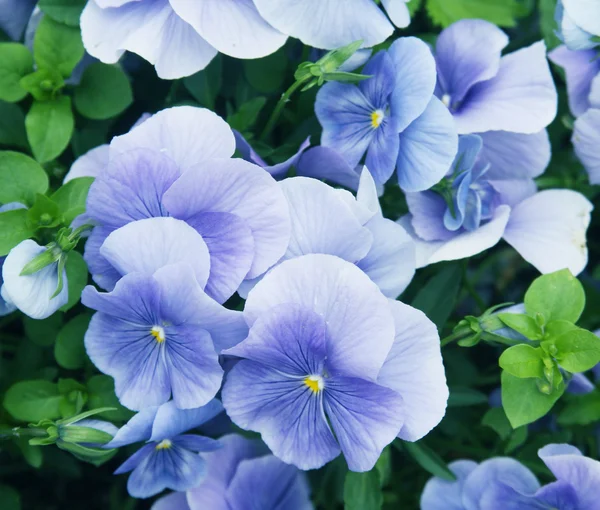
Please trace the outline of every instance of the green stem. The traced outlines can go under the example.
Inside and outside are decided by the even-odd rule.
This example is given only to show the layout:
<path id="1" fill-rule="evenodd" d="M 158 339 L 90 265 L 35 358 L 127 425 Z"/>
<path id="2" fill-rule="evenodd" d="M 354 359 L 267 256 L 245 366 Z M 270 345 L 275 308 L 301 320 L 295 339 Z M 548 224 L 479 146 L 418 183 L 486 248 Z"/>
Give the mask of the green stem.
<path id="1" fill-rule="evenodd" d="M 42 428 L 35 428 L 13 427 L 15 428 L 4 429 L 0 429 L 0 439 L 8 439 L 22 437 L 45 437 L 48 435 L 46 430 Z"/>
<path id="2" fill-rule="evenodd" d="M 440 345 L 442 347 L 446 346 L 454 341 L 459 339 L 467 334 L 472 332 L 470 328 L 462 329 L 461 327 L 461 329 L 442 339 Z"/>
<path id="3" fill-rule="evenodd" d="M 469 280 L 468 275 L 467 267 L 468 263 L 466 260 L 463 265 L 463 278 L 464 286 L 468 292 L 472 297 L 476 303 L 480 313 L 484 312 L 486 308 L 486 305 L 482 298 L 480 297 L 471 281 Z"/>
<path id="4" fill-rule="evenodd" d="M 305 84 L 306 80 L 300 80 L 293 83 L 286 91 L 281 97 L 273 111 L 265 127 L 260 136 L 260 140 L 263 141 L 267 138 L 275 126 L 286 104 L 289 100 L 293 93 L 299 88 Z"/>

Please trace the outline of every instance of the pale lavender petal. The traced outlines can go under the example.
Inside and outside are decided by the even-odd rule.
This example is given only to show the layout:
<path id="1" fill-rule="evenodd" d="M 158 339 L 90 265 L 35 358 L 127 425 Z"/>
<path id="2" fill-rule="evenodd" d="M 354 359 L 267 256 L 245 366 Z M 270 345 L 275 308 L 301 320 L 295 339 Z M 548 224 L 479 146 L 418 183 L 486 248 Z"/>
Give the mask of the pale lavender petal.
<path id="1" fill-rule="evenodd" d="M 175 492 L 162 497 L 155 502 L 151 508 L 151 510 L 191 510 L 187 502 L 186 492 Z"/>
<path id="2" fill-rule="evenodd" d="M 536 194 L 537 190 L 537 185 L 533 179 L 515 179 L 513 180 L 490 180 L 488 182 L 499 195 L 499 202 L 512 208 L 526 199 Z"/>
<path id="3" fill-rule="evenodd" d="M 575 121 L 572 141 L 577 155 L 585 167 L 591 184 L 600 184 L 600 154 L 597 147 L 600 143 L 600 109 L 591 109 Z"/>
<path id="4" fill-rule="evenodd" d="M 462 498 L 463 488 L 468 475 L 476 469 L 478 463 L 468 460 L 458 460 L 449 464 L 448 467 L 457 477 L 457 481 L 449 481 L 437 477 L 433 477 L 428 481 L 423 490 L 420 501 L 421 510 L 465 510 Z"/>
<path id="5" fill-rule="evenodd" d="M 558 481 L 549 484 L 539 489 L 535 495 L 535 499 L 548 505 L 552 508 L 558 508 L 562 510 L 577 510 L 580 508 L 578 495 L 574 487 L 568 483 L 563 481 Z"/>
<path id="6" fill-rule="evenodd" d="M 574 21 L 576 23 L 586 31 L 596 35 L 600 35 L 600 4 L 594 0 L 562 0 L 563 4 L 565 10 Z"/>
<path id="7" fill-rule="evenodd" d="M 94 148 L 82 155 L 74 162 L 69 171 L 65 176 L 62 183 L 65 184 L 74 178 L 83 177 L 98 177 L 103 171 L 108 164 L 109 160 L 109 144 L 105 144 Z"/>
<path id="8" fill-rule="evenodd" d="M 409 0 L 381 0 L 387 14 L 396 27 L 401 28 L 407 27 L 410 23 L 410 13 L 407 4 Z"/>
<path id="9" fill-rule="evenodd" d="M 152 428 L 154 420 L 158 411 L 159 407 L 155 406 L 145 408 L 135 415 L 124 425 L 119 429 L 117 433 L 111 441 L 105 445 L 105 448 L 117 448 L 138 442 L 148 441 L 152 434 Z"/>
<path id="10" fill-rule="evenodd" d="M 210 420 L 223 411 L 223 406 L 219 400 L 214 399 L 202 407 L 191 409 L 178 409 L 173 400 L 159 407 L 155 414 L 152 426 L 150 441 L 159 442 L 164 439 L 169 439 L 196 428 Z"/>
<path id="11" fill-rule="evenodd" d="M 335 150 L 324 146 L 317 146 L 306 151 L 301 157 L 298 163 L 297 170 L 298 175 L 308 177 L 312 177 L 318 179 L 324 179 L 336 184 L 355 190 L 358 188 L 360 172 L 356 171 L 348 162 L 344 157 Z"/>

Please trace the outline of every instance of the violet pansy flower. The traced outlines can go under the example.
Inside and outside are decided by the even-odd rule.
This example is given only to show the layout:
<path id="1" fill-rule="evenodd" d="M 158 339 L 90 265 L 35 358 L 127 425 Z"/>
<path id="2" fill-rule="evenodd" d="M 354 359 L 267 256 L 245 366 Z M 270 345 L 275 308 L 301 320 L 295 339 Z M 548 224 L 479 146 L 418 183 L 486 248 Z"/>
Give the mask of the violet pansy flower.
<path id="1" fill-rule="evenodd" d="M 232 421 L 242 428 L 259 432 L 275 456 L 302 469 L 317 469 L 343 452 L 350 470 L 366 471 L 372 468 L 385 446 L 397 436 L 412 441 L 419 439 L 436 426 L 444 415 L 448 394 L 436 328 L 421 312 L 399 302 L 386 299 L 373 282 L 356 266 L 335 256 L 317 254 L 302 256 L 285 261 L 270 271 L 248 296 L 244 316 L 251 329 L 248 338 L 225 353 L 242 359 L 229 372 L 222 391 L 223 403 Z"/>
<path id="2" fill-rule="evenodd" d="M 361 39 L 366 47 L 374 46 L 386 40 L 394 32 L 394 25 L 402 29 L 410 24 L 410 14 L 405 0 L 385 0 L 381 2 L 386 12 L 387 16 L 373 0 L 349 0 L 342 2 L 335 0 L 304 0 L 300 2 L 293 0 L 253 0 L 256 7 L 265 20 L 284 34 L 300 39 L 306 45 L 322 49 L 336 49 Z"/>
<path id="3" fill-rule="evenodd" d="M 207 475 L 198 486 L 184 493 L 174 493 L 163 498 L 156 502 L 151 510 L 245 510 L 250 507 L 254 508 L 274 510 L 312 510 L 313 506 L 310 501 L 308 484 L 305 475 L 295 467 L 284 463 L 269 453 L 260 441 L 248 439 L 238 435 L 231 434 L 218 439 L 223 446 L 218 450 L 204 454 Z"/>
<path id="4" fill-rule="evenodd" d="M 452 119 L 447 110 L 433 94 L 436 81 L 435 62 L 428 46 L 416 37 L 398 38 L 387 51 L 381 51 L 371 58 L 363 70 L 364 74 L 373 76 L 355 85 L 331 82 L 324 85 L 318 93 L 314 110 L 323 128 L 321 145 L 335 150 L 344 157 L 353 169 L 363 158 L 378 186 L 387 182 L 396 168 L 400 187 L 406 191 L 421 191 L 430 187 L 442 178 L 456 153 L 457 136 Z"/>
<path id="5" fill-rule="evenodd" d="M 494 510 L 498 508 L 513 508 L 521 510 L 550 510 L 559 508 L 567 510 L 600 510 L 600 503 L 597 498 L 597 486 L 600 481 L 600 462 L 583 456 L 577 448 L 566 444 L 550 444 L 538 450 L 538 455 L 558 480 L 541 487 L 535 475 L 527 468 L 514 459 L 502 457 L 489 459 L 479 464 L 473 461 L 463 460 L 452 462 L 449 467 L 457 477 L 457 481 L 451 482 L 434 477 L 426 485 L 421 498 L 421 510 Z"/>
<path id="6" fill-rule="evenodd" d="M 473 256 L 495 245 L 503 238 L 543 274 L 567 267 L 575 274 L 581 273 L 587 263 L 586 232 L 590 222 L 591 204 L 582 194 L 569 190 L 549 190 L 537 192 L 533 178 L 537 170 L 533 166 L 519 177 L 515 171 L 523 167 L 519 163 L 508 173 L 503 166 L 496 168 L 485 150 L 485 136 L 467 135 L 461 137 L 457 157 L 445 179 L 432 190 L 419 193 L 406 193 L 410 214 L 399 220 L 416 242 L 417 268 L 445 260 L 455 260 Z M 510 133 L 497 133 L 507 144 L 509 152 L 512 138 Z M 517 142 L 515 152 L 521 146 Z"/>
<path id="7" fill-rule="evenodd" d="M 274 28 L 259 15 L 253 0 L 222 0 L 218 2 L 191 2 L 187 0 L 89 0 L 81 16 L 81 28 L 84 45 L 89 54 L 106 63 L 116 63 L 125 51 L 133 51 L 155 66 L 158 76 L 165 79 L 175 79 L 190 75 L 205 68 L 219 52 L 238 58 L 259 58 L 273 53 L 283 45 L 288 37 Z"/>
<path id="8" fill-rule="evenodd" d="M 116 470 L 115 475 L 131 472 L 127 485 L 130 495 L 140 498 L 147 498 L 155 495 L 167 488 L 178 491 L 185 491 L 198 485 L 206 475 L 206 463 L 201 453 L 216 451 L 222 446 L 219 442 L 210 438 L 188 432 L 211 420 L 223 410 L 222 404 L 217 400 L 212 400 L 202 407 L 186 410 L 178 409 L 172 400 L 158 407 L 147 407 L 132 418 L 117 432 L 112 441 L 103 446 L 107 448 L 115 448 L 136 443 L 146 442 L 142 447 Z"/>

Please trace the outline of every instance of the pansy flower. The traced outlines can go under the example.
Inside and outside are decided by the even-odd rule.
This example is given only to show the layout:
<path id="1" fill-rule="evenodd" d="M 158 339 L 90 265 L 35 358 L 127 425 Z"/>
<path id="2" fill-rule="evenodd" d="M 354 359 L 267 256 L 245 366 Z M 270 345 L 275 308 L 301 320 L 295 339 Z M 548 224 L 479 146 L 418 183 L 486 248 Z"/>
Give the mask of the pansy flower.
<path id="1" fill-rule="evenodd" d="M 594 48 L 600 44 L 598 38 L 600 35 L 600 5 L 593 0 L 558 0 L 555 13 L 555 18 L 558 25 L 557 35 L 570 50 L 584 50 Z"/>
<path id="2" fill-rule="evenodd" d="M 250 327 L 248 338 L 225 353 L 242 359 L 229 371 L 222 392 L 223 403 L 232 421 L 242 429 L 258 431 L 275 456 L 302 469 L 314 469 L 322 466 L 343 452 L 350 470 L 367 471 L 373 467 L 384 447 L 397 436 L 412 441 L 419 439 L 436 426 L 444 415 L 448 394 L 436 328 L 421 312 L 399 302 L 388 300 L 366 274 L 354 265 L 332 255 L 315 254 L 301 256 L 285 261 L 270 271 L 248 296 L 243 316 Z"/>
<path id="3" fill-rule="evenodd" d="M 148 498 L 168 489 L 183 491 L 196 487 L 206 475 L 206 462 L 203 457 L 202 453 L 215 451 L 222 446 L 219 442 L 210 438 L 188 432 L 204 424 L 222 412 L 223 408 L 219 400 L 212 400 L 200 408 L 185 410 L 178 409 L 172 401 L 157 407 L 148 407 L 137 414 L 119 429 L 112 441 L 106 444 L 104 448 L 115 448 L 136 443 L 145 442 L 143 446 L 116 470 L 115 475 L 131 472 L 127 485 L 128 492 L 133 497 Z"/>
<path id="4" fill-rule="evenodd" d="M 134 52 L 155 66 L 158 76 L 165 79 L 175 79 L 190 75 L 205 68 L 219 52 L 238 58 L 259 58 L 273 53 L 283 45 L 288 37 L 274 28 L 260 16 L 253 0 L 221 0 L 217 2 L 191 2 L 187 0 L 89 0 L 81 16 L 81 28 L 84 45 L 88 53 L 106 63 L 116 63 L 126 50 Z"/>
<path id="5" fill-rule="evenodd" d="M 151 510 L 245 510 L 250 507 L 254 508 L 274 510 L 313 510 L 309 488 L 305 475 L 295 467 L 284 463 L 269 453 L 265 446 L 260 441 L 248 439 L 238 435 L 231 434 L 220 438 L 221 449 L 203 455 L 206 465 L 207 474 L 200 484 L 186 493 L 174 493 L 162 498 L 155 503 Z"/>
<path id="6" fill-rule="evenodd" d="M 569 190 L 549 190 L 538 192 L 531 171 L 520 176 L 517 171 L 524 167 L 519 163 L 509 172 L 500 170 L 491 163 L 484 148 L 484 138 L 476 135 L 461 136 L 458 154 L 446 177 L 434 189 L 424 192 L 406 194 L 410 214 L 399 220 L 416 242 L 417 268 L 440 261 L 461 259 L 475 255 L 497 244 L 502 238 L 510 244 L 530 263 L 544 274 L 568 267 L 574 275 L 580 273 L 587 264 L 587 251 L 586 234 L 593 206 L 582 194 Z M 510 141 L 511 133 L 505 133 L 506 140 Z"/>
<path id="7" fill-rule="evenodd" d="M 323 128 L 321 144 L 336 151 L 343 156 L 352 168 L 356 167 L 363 158 L 378 185 L 385 184 L 396 168 L 400 187 L 407 191 L 420 191 L 430 187 L 442 178 L 456 153 L 457 136 L 452 119 L 447 110 L 433 94 L 436 82 L 435 62 L 428 46 L 418 38 L 410 37 L 396 40 L 387 51 L 379 51 L 365 66 L 363 74 L 372 76 L 356 85 L 333 82 L 325 84 L 318 93 L 315 105 L 315 112 Z"/>

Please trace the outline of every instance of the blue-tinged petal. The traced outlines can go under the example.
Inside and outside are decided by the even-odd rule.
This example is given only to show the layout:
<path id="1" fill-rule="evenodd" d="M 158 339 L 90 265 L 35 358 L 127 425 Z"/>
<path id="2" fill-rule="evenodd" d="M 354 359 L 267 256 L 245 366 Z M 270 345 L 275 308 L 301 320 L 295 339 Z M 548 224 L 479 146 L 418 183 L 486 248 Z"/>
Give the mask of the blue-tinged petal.
<path id="1" fill-rule="evenodd" d="M 577 373 L 572 375 L 572 377 L 567 386 L 567 392 L 571 394 L 576 394 L 580 395 L 589 393 L 594 391 L 595 387 L 594 383 L 589 380 L 583 373 Z"/>
<path id="2" fill-rule="evenodd" d="M 118 228 L 132 221 L 148 218 L 166 216 L 167 213 L 161 201 L 164 194 L 177 178 L 180 172 L 173 160 L 158 152 L 145 149 L 136 149 L 112 158 L 108 166 L 94 182 L 90 188 L 87 200 L 87 214 L 94 220 L 107 227 Z"/>
<path id="3" fill-rule="evenodd" d="M 596 76 L 592 81 L 589 98 L 591 107 L 596 109 L 600 109 L 600 69 L 599 72 Z"/>
<path id="4" fill-rule="evenodd" d="M 469 460 L 460 460 L 452 462 L 448 465 L 449 469 L 456 475 L 457 481 L 449 481 L 436 477 L 432 477 L 426 484 L 423 490 L 420 501 L 421 510 L 465 510 L 462 499 L 463 488 L 465 481 L 470 473 L 477 468 L 477 463 Z"/>
<path id="5" fill-rule="evenodd" d="M 114 474 L 121 474 L 129 472 L 133 470 L 138 466 L 149 456 L 154 452 L 155 448 L 155 444 L 147 444 L 143 446 L 115 470 Z"/>
<path id="6" fill-rule="evenodd" d="M 116 283 L 122 276 L 114 267 L 111 263 L 102 256 L 100 252 L 100 248 L 108 236 L 114 230 L 110 227 L 96 226 L 92 231 L 86 242 L 84 254 L 84 259 L 88 266 L 89 271 L 94 281 L 102 288 L 109 291 L 113 289 Z"/>
<path id="7" fill-rule="evenodd" d="M 565 10 L 575 23 L 587 31 L 595 35 L 600 35 L 600 4 L 594 0 L 562 0 L 563 4 Z"/>
<path id="8" fill-rule="evenodd" d="M 525 179 L 537 177 L 543 173 L 549 164 L 551 156 L 551 147 L 547 131 L 543 130 L 535 134 L 525 134 L 502 131 L 489 131 L 479 135 L 483 141 L 483 145 L 480 155 L 480 161 L 490 165 L 489 169 L 486 174 L 486 179 L 504 180 L 509 179 Z"/>
<path id="9" fill-rule="evenodd" d="M 334 377 L 325 381 L 324 398 L 324 408 L 349 467 L 353 471 L 368 471 L 373 468 L 383 449 L 394 440 L 404 423 L 405 413 L 402 398 L 398 393 L 386 387 L 357 378 Z"/>
<path id="10" fill-rule="evenodd" d="M 387 52 L 381 51 L 371 58 L 362 70 L 362 74 L 372 77 L 362 81 L 357 85 L 372 106 L 376 108 L 387 109 L 389 98 L 395 87 L 396 72 L 393 61 Z"/>
<path id="11" fill-rule="evenodd" d="M 346 0 L 304 0 L 300 3 L 296 0 L 253 0 L 262 17 L 271 25 L 284 34 L 300 39 L 306 45 L 322 49 L 335 49 L 349 44 L 358 40 L 362 40 L 365 47 L 370 47 L 385 41 L 393 32 L 394 28 L 378 6 L 370 0 L 357 0 L 351 3 Z"/>
<path id="12" fill-rule="evenodd" d="M 0 29 L 4 31 L 10 38 L 16 41 L 20 40 L 34 10 L 37 0 L 0 0 Z"/>
<path id="13" fill-rule="evenodd" d="M 124 425 L 119 429 L 117 433 L 111 441 L 104 446 L 107 448 L 115 448 L 143 441 L 148 441 L 151 437 L 153 424 L 158 411 L 160 407 L 154 406 L 145 408 L 135 415 Z"/>
<path id="14" fill-rule="evenodd" d="M 522 495 L 533 495 L 540 485 L 534 474 L 526 467 L 514 459 L 502 457 L 497 457 L 483 462 L 468 475 L 463 487 L 463 502 L 466 510 L 477 510 L 481 508 L 504 508 L 505 503 L 509 509 L 517 510 L 521 508 L 529 510 L 526 506 L 515 506 L 513 502 L 523 503 L 526 498 Z M 492 506 L 491 498 L 496 498 L 503 495 L 505 500 L 499 499 L 495 503 L 501 506 Z M 485 506 L 487 500 L 490 506 Z M 499 485 L 501 490 L 496 489 Z"/>
<path id="15" fill-rule="evenodd" d="M 456 178 L 452 185 L 456 188 L 456 193 L 453 199 L 454 208 L 450 209 L 448 206 L 445 211 L 443 222 L 446 229 L 453 232 L 458 230 L 463 226 L 467 206 L 467 202 L 471 193 L 470 187 L 472 183 L 472 172 L 466 172 Z"/>
<path id="16" fill-rule="evenodd" d="M 178 15 L 193 27 L 206 41 L 220 52 L 236 58 L 252 59 L 266 56 L 273 53 L 285 43 L 287 36 L 276 30 L 263 19 L 258 12 L 252 0 L 221 0 L 217 2 L 209 2 L 191 3 L 187 0 L 170 0 L 170 4 Z"/>
<path id="17" fill-rule="evenodd" d="M 241 312 L 227 309 L 208 296 L 194 280 L 192 269 L 187 264 L 177 264 L 163 267 L 154 274 L 154 279 L 162 290 L 160 306 L 161 314 L 171 325 L 180 326 L 189 326 L 209 332 L 217 352 L 235 345 L 247 336 L 248 329 Z"/>
<path id="18" fill-rule="evenodd" d="M 388 16 L 397 28 L 406 28 L 410 23 L 410 13 L 407 4 L 409 0 L 381 0 Z"/>
<path id="19" fill-rule="evenodd" d="M 252 232 L 255 255 L 247 278 L 253 278 L 263 273 L 279 260 L 286 250 L 290 234 L 290 220 L 288 206 L 284 196 L 276 181 L 265 171 L 259 167 L 240 159 L 216 159 L 198 165 L 181 176 L 165 195 L 164 202 L 170 213 L 175 217 L 186 220 L 204 212 L 221 212 L 233 214 L 246 222 Z"/>
<path id="20" fill-rule="evenodd" d="M 213 418 L 223 411 L 223 406 L 219 400 L 214 399 L 202 407 L 191 409 L 178 409 L 174 401 L 167 402 L 157 409 L 151 426 L 151 433 L 148 438 L 152 441 L 159 442 L 164 439 L 169 439 L 188 431 L 196 428 Z"/>
<path id="21" fill-rule="evenodd" d="M 396 83 L 391 99 L 392 115 L 397 119 L 399 131 L 403 131 L 418 117 L 422 114 L 428 106 L 432 98 L 436 83 L 436 67 L 435 60 L 428 45 L 420 39 L 413 37 L 404 37 L 396 40 L 391 46 L 388 51 L 396 70 Z"/>
<path id="22" fill-rule="evenodd" d="M 287 259 L 311 253 L 323 253 L 335 255 L 354 263 L 365 257 L 372 245 L 372 237 L 368 229 L 362 226 L 353 213 L 339 197 L 338 191 L 318 180 L 304 177 L 287 178 L 279 184 L 289 204 L 292 228 L 290 242 L 283 259 Z"/>
<path id="23" fill-rule="evenodd" d="M 144 148 L 159 151 L 173 160 L 181 172 L 203 161 L 214 158 L 227 158 L 233 155 L 235 148 L 235 140 L 232 130 L 223 119 L 208 109 L 188 106 L 179 106 L 160 111 L 134 128 L 126 134 L 113 138 L 110 145 L 111 156 L 139 148 Z"/>
<path id="24" fill-rule="evenodd" d="M 357 263 L 358 267 L 364 271 L 378 286 L 383 294 L 387 297 L 395 299 L 404 291 L 411 281 L 415 273 L 416 265 L 414 242 L 404 229 L 396 223 L 381 216 L 376 216 L 365 225 L 373 236 L 373 244 L 367 255 Z"/>
<path id="25" fill-rule="evenodd" d="M 109 162 L 109 144 L 104 144 L 90 150 L 81 156 L 74 162 L 69 171 L 65 176 L 63 180 L 63 185 L 74 178 L 83 177 L 99 177 Z"/>
<path id="26" fill-rule="evenodd" d="M 482 200 L 478 192 L 471 190 L 468 195 L 465 207 L 465 216 L 463 224 L 465 230 L 470 231 L 474 231 L 480 226 L 482 219 Z"/>
<path id="27" fill-rule="evenodd" d="M 203 436 L 192 434 L 181 434 L 171 440 L 173 444 L 187 450 L 200 453 L 207 452 L 213 452 L 220 449 L 222 447 L 221 443 L 217 440 Z"/>
<path id="28" fill-rule="evenodd" d="M 582 508 L 579 504 L 579 499 L 573 486 L 566 482 L 562 481 L 558 481 L 549 484 L 539 489 L 535 495 L 535 499 L 547 505 L 551 508 L 556 508 L 562 510 L 578 510 Z"/>
<path id="29" fill-rule="evenodd" d="M 587 111 L 590 106 L 589 98 L 592 81 L 596 75 L 600 72 L 600 62 L 596 57 L 596 53 L 594 50 L 572 51 L 565 46 L 560 46 L 549 53 L 548 57 L 551 61 L 560 66 L 565 70 L 569 103 L 570 109 L 573 115 L 578 116 Z"/>
<path id="30" fill-rule="evenodd" d="M 481 152 L 483 145 L 483 138 L 479 135 L 463 135 L 458 138 L 458 147 L 456 156 L 451 166 L 453 171 L 457 173 L 469 171 L 473 168 Z"/>
<path id="31" fill-rule="evenodd" d="M 322 392 L 315 392 L 305 383 L 303 378 L 290 378 L 275 370 L 252 361 L 242 360 L 235 365 L 228 375 L 222 391 L 223 403 L 228 414 L 234 423 L 245 430 L 251 430 L 261 433 L 262 439 L 276 456 L 285 462 L 293 464 L 302 469 L 317 469 L 339 455 L 340 450 L 327 422 L 323 409 Z"/>
<path id="32" fill-rule="evenodd" d="M 191 510 L 187 502 L 187 496 L 185 492 L 175 492 L 162 497 L 155 502 L 151 508 L 151 510 Z"/>
<path id="33" fill-rule="evenodd" d="M 143 1 L 141 0 L 94 0 L 98 6 L 104 9 L 105 8 L 116 7 L 120 7 L 128 3 Z"/>
<path id="34" fill-rule="evenodd" d="M 249 459 L 241 461 L 225 496 L 231 510 L 259 510 L 263 509 L 276 510 L 313 510 L 313 506 L 310 500 L 310 489 L 304 473 L 293 466 L 286 464 L 272 455 L 269 455 L 254 459 Z M 249 501 L 248 494 L 252 495 Z"/>
<path id="35" fill-rule="evenodd" d="M 396 162 L 398 157 L 400 142 L 394 118 L 387 118 L 375 129 L 375 133 L 367 152 L 365 163 L 369 169 L 376 183 L 380 186 L 387 182 L 392 175 L 396 166 Z"/>
<path id="36" fill-rule="evenodd" d="M 506 34 L 495 25 L 486 21 L 477 19 L 464 19 L 454 23 L 441 32 L 436 42 L 436 58 L 438 73 L 438 77 L 445 103 L 450 107 L 455 104 L 460 105 L 474 84 L 491 79 L 497 74 L 500 66 L 501 52 L 508 44 L 509 40 Z"/>
<path id="37" fill-rule="evenodd" d="M 494 78 L 474 85 L 465 101 L 454 112 L 454 117 L 459 134 L 476 133 L 491 131 L 507 131 L 530 134 L 538 133 L 550 124 L 557 115 L 557 93 L 546 57 L 546 47 L 543 41 L 532 45 L 502 57 L 498 73 Z"/>
<path id="38" fill-rule="evenodd" d="M 587 266 L 588 255 L 586 234 L 590 221 L 590 216 L 593 206 L 582 194 L 569 190 L 545 190 L 534 195 L 518 204 L 512 212 L 504 234 L 504 239 L 519 252 L 522 257 L 543 273 L 553 272 L 566 267 L 576 276 Z"/>
<path id="39" fill-rule="evenodd" d="M 397 164 L 398 183 L 404 191 L 412 192 L 426 190 L 437 183 L 446 175 L 457 153 L 458 145 L 458 136 L 451 114 L 437 98 L 433 97 L 420 117 L 410 124 L 400 135 L 400 143 Z"/>
<path id="40" fill-rule="evenodd" d="M 566 482 L 572 486 L 577 494 L 578 498 L 579 508 L 585 509 L 596 510 L 599 508 L 598 495 L 598 486 L 600 483 L 600 462 L 583 456 L 577 448 L 566 444 L 551 444 L 542 448 L 538 451 L 538 455 L 559 481 Z"/>
<path id="41" fill-rule="evenodd" d="M 324 179 L 333 183 L 355 190 L 358 188 L 360 172 L 350 165 L 343 155 L 333 149 L 322 146 L 317 146 L 305 152 L 299 160 L 297 167 L 297 174 L 300 176 L 310 177 L 318 179 Z"/>
<path id="42" fill-rule="evenodd" d="M 351 168 L 357 165 L 367 150 L 375 134 L 372 117 L 382 106 L 372 104 L 360 89 L 356 85 L 334 82 L 328 82 L 318 92 L 315 104 L 315 113 L 323 128 L 321 139 L 321 145 L 335 150 L 344 156 Z"/>
<path id="43" fill-rule="evenodd" d="M 407 204 L 410 212 L 410 222 L 411 228 L 420 239 L 424 241 L 443 241 L 451 239 L 456 236 L 456 233 L 448 231 L 444 225 L 444 217 L 447 209 L 447 205 L 443 198 L 436 192 L 427 191 L 416 193 L 406 193 Z"/>
<path id="44" fill-rule="evenodd" d="M 331 255 L 306 255 L 285 261 L 271 270 L 249 294 L 244 313 L 245 320 L 251 325 L 264 313 L 277 304 L 295 303 L 320 315 L 327 322 L 330 341 L 328 345 L 328 365 L 332 371 L 374 380 L 378 373 L 393 343 L 394 331 L 393 318 L 387 306 L 387 300 L 376 285 L 357 266 Z"/>
<path id="45" fill-rule="evenodd" d="M 389 300 L 389 305 L 394 316 L 396 331 L 394 344 L 380 372 L 377 380 L 378 384 L 391 388 L 402 397 L 404 421 L 398 435 L 404 440 L 413 441 L 421 439 L 441 421 L 445 413 L 449 393 L 441 354 L 439 337 L 436 326 L 420 311 L 398 301 Z"/>
<path id="46" fill-rule="evenodd" d="M 220 438 L 219 442 L 223 445 L 221 449 L 203 455 L 207 468 L 207 475 L 199 485 L 188 492 L 187 499 L 191 510 L 231 510 L 226 499 L 227 488 L 235 476 L 239 463 L 244 459 L 252 459 L 269 453 L 264 443 L 258 440 L 252 440 L 236 434 L 230 434 Z"/>
<path id="47" fill-rule="evenodd" d="M 598 145 L 600 141 L 600 109 L 591 109 L 575 121 L 572 141 L 577 155 L 583 164 L 588 174 L 590 183 L 593 184 L 600 184 L 600 155 L 598 149 Z"/>
<path id="48" fill-rule="evenodd" d="M 63 287 L 59 294 L 54 296 L 58 286 L 58 264 L 55 262 L 30 275 L 21 276 L 22 269 L 36 257 L 45 252 L 46 248 L 38 245 L 34 240 L 25 240 L 13 248 L 5 259 L 2 268 L 2 298 L 30 317 L 36 319 L 43 319 L 48 317 L 68 302 L 68 285 L 66 272 L 63 268 Z"/>
<path id="49" fill-rule="evenodd" d="M 250 329 L 248 337 L 238 345 L 224 352 L 224 354 L 245 358 L 292 376 L 305 377 L 312 374 L 321 374 L 323 370 L 323 364 L 327 355 L 327 325 L 321 317 L 311 310 L 292 304 L 283 304 L 275 306 L 259 317 Z"/>
<path id="50" fill-rule="evenodd" d="M 557 35 L 565 44 L 570 50 L 585 50 L 593 48 L 599 44 L 593 39 L 594 35 L 581 28 L 564 10 L 562 3 L 561 1 L 557 6 L 557 10 L 555 16 L 556 21 L 559 25 L 559 31 Z"/>
<path id="51" fill-rule="evenodd" d="M 379 200 L 379 191 L 371 173 L 367 167 L 364 166 L 360 174 L 360 178 L 358 188 L 356 194 L 356 202 L 360 205 L 366 208 L 369 213 L 380 216 L 382 215 L 381 206 Z M 372 218 L 367 215 L 367 218 L 365 222 Z"/>
<path id="52" fill-rule="evenodd" d="M 490 185 L 498 196 L 497 199 L 499 203 L 514 207 L 521 202 L 537 193 L 537 185 L 533 179 L 516 179 L 512 180 L 490 180 L 486 183 Z"/>
<path id="53" fill-rule="evenodd" d="M 186 219 L 186 223 L 198 231 L 207 245 L 210 258 L 210 272 L 206 288 L 206 293 L 220 303 L 224 302 L 235 293 L 251 268 L 254 257 L 254 239 L 250 228 L 245 220 L 231 213 L 219 212 L 203 212 Z"/>
<path id="54" fill-rule="evenodd" d="M 100 254 L 122 275 L 137 272 L 152 274 L 160 268 L 170 264 L 181 263 L 188 264 L 193 270 L 197 282 L 203 289 L 208 279 L 210 268 L 210 259 L 207 245 L 195 229 L 183 221 L 168 217 L 163 218 L 150 218 L 129 223 L 111 233 L 100 247 Z"/>
<path id="55" fill-rule="evenodd" d="M 200 483 L 205 474 L 205 463 L 201 456 L 185 449 L 173 443 L 166 447 L 160 447 L 160 443 L 149 444 L 154 450 L 133 471 L 128 480 L 127 488 L 130 495 L 139 498 L 147 498 L 155 495 L 166 489 L 171 489 L 177 491 L 185 491 L 194 487 Z"/>

